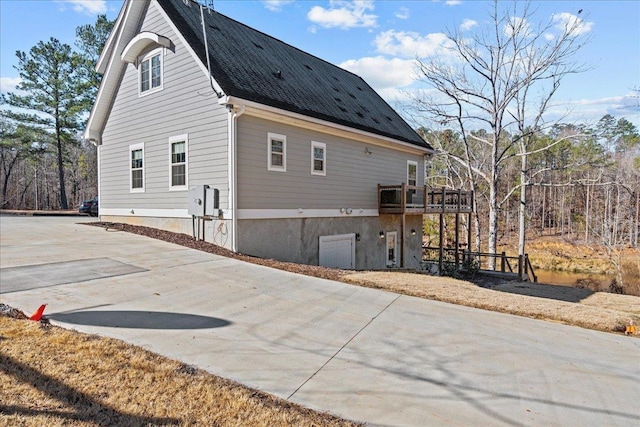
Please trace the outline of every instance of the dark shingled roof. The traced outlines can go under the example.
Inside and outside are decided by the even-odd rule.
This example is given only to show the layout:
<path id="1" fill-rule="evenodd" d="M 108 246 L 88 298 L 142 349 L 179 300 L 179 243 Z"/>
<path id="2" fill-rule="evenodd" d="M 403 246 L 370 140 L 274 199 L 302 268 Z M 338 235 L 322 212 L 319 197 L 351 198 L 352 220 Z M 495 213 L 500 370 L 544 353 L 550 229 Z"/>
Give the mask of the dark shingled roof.
<path id="1" fill-rule="evenodd" d="M 204 10 L 204 16 L 212 75 L 225 94 L 254 102 L 403 141 L 424 148 L 432 148 L 362 79 L 356 75 L 214 11 Z M 199 4 L 190 0 L 188 5 L 182 0 L 157 0 L 203 63 L 207 64 Z"/>

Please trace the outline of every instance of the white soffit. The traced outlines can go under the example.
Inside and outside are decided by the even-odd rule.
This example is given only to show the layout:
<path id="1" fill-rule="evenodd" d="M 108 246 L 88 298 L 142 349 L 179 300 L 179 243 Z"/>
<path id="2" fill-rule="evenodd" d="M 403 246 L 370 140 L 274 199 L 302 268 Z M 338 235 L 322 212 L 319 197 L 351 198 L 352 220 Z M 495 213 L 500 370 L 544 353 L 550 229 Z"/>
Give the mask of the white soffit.
<path id="1" fill-rule="evenodd" d="M 171 41 L 167 38 L 151 32 L 142 32 L 135 36 L 127 45 L 124 49 L 121 56 L 121 61 L 129 63 L 134 63 L 140 55 L 142 51 L 150 45 L 155 45 L 167 48 L 171 47 Z"/>

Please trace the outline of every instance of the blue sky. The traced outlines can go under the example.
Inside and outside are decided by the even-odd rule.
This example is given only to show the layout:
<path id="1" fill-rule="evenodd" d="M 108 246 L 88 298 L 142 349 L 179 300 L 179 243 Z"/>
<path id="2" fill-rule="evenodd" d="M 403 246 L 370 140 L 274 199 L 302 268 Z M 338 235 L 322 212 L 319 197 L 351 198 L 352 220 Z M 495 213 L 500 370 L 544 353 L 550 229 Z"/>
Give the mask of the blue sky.
<path id="1" fill-rule="evenodd" d="M 212 3 L 217 11 L 355 73 L 361 76 L 393 106 L 399 107 L 408 94 L 420 86 L 415 81 L 412 62 L 417 54 L 424 57 L 442 52 L 442 32 L 459 29 L 474 31 L 488 24 L 488 13 L 492 3 L 483 1 L 367 1 L 332 1 L 298 0 L 294 1 L 216 0 Z M 590 67 L 587 72 L 566 77 L 556 95 L 552 113 L 558 116 L 566 114 L 565 122 L 594 123 L 607 113 L 630 120 L 640 128 L 640 1 L 597 1 L 532 1 L 538 20 L 545 22 L 553 18 L 580 19 L 582 30 L 591 40 L 579 53 L 578 60 Z M 76 26 L 94 22 L 97 13 L 106 13 L 110 19 L 116 19 L 123 0 L 0 0 L 0 88 L 3 93 L 13 90 L 18 81 L 15 50 L 27 51 L 39 41 L 54 37 L 73 46 Z"/>

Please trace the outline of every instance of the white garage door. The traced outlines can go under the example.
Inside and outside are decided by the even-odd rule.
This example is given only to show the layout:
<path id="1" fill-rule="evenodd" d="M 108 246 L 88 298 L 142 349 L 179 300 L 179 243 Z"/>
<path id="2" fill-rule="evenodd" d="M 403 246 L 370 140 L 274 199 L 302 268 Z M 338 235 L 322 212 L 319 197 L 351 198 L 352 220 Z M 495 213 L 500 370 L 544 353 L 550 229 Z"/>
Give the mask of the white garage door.
<path id="1" fill-rule="evenodd" d="M 355 234 L 344 234 L 342 235 L 320 236 L 319 241 L 319 265 L 327 267 L 346 269 L 355 269 Z"/>

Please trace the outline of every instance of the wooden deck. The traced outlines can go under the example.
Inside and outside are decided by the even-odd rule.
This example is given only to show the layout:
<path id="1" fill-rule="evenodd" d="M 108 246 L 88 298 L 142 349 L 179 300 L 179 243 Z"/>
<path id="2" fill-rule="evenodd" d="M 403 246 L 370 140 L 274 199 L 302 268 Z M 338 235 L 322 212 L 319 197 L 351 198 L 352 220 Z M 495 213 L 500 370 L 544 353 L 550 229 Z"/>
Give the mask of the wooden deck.
<path id="1" fill-rule="evenodd" d="M 411 215 L 457 213 L 473 213 L 473 192 L 469 191 L 446 189 L 447 188 L 435 189 L 425 186 L 411 186 L 404 184 L 398 185 L 378 185 L 378 197 L 379 213 L 384 214 L 407 214 Z"/>
<path id="2" fill-rule="evenodd" d="M 505 252 L 499 253 L 492 253 L 474 252 L 463 249 L 446 248 L 423 246 L 423 262 L 437 267 L 438 272 L 442 272 L 444 268 L 459 270 L 473 270 L 481 274 L 498 277 L 509 280 L 517 279 L 523 281 L 537 282 L 537 276 L 527 253 L 522 256 L 507 256 Z"/>

